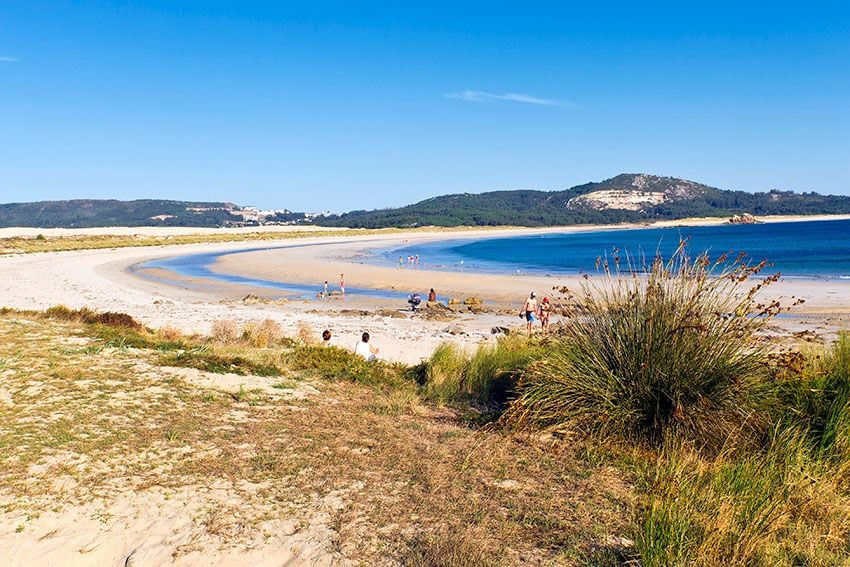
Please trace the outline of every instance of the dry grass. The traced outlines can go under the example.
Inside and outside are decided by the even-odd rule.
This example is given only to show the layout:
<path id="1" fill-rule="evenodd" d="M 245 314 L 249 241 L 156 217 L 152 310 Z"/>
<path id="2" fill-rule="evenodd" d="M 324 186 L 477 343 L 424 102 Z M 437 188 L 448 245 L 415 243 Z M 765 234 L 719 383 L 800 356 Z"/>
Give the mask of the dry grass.
<path id="1" fill-rule="evenodd" d="M 166 326 L 161 328 L 157 329 L 156 334 L 158 338 L 164 341 L 169 342 L 178 342 L 186 339 L 182 331 L 174 327 Z"/>
<path id="2" fill-rule="evenodd" d="M 221 344 L 230 344 L 235 342 L 239 339 L 241 335 L 239 331 L 238 324 L 233 320 L 217 320 L 212 323 L 211 330 L 211 339 L 215 342 Z"/>
<path id="3" fill-rule="evenodd" d="M 297 339 L 301 344 L 309 346 L 314 346 L 318 344 L 319 338 L 309 324 L 304 321 L 299 321 L 297 325 L 297 334 L 296 332 Z"/>
<path id="4" fill-rule="evenodd" d="M 242 338 L 249 346 L 256 348 L 267 348 L 279 344 L 284 338 L 284 334 L 280 324 L 271 319 L 266 319 L 259 323 L 248 323 L 243 327 Z"/>
<path id="5" fill-rule="evenodd" d="M 268 378 L 267 386 L 280 385 L 280 395 L 244 388 L 226 391 L 198 386 L 174 370 L 159 366 L 163 354 L 128 333 L 124 342 L 103 338 L 97 325 L 8 313 L 0 318 L 0 392 L 8 393 L 12 403 L 0 402 L 0 512 L 8 521 L 28 525 L 40 511 L 61 506 L 78 507 L 101 497 L 106 502 L 130 492 L 160 489 L 180 491 L 225 483 L 241 500 L 234 508 L 251 514 L 212 511 L 197 526 L 229 545 L 257 535 L 268 518 L 295 517 L 305 526 L 324 518 L 332 530 L 333 546 L 349 558 L 368 564 L 391 561 L 420 565 L 433 564 L 450 549 L 453 565 L 575 563 L 592 543 L 627 530 L 631 489 L 610 469 L 587 464 L 565 448 L 554 450 L 531 440 L 463 427 L 452 413 L 423 405 L 412 388 L 381 388 L 356 382 L 318 381 L 307 371 Z M 229 346 L 257 364 L 275 355 L 286 372 L 285 358 L 267 349 Z M 288 394 L 306 382 L 322 391 L 301 400 Z M 312 356 L 310 347 L 300 347 L 302 364 Z M 351 363 L 339 358 L 340 369 Z"/>

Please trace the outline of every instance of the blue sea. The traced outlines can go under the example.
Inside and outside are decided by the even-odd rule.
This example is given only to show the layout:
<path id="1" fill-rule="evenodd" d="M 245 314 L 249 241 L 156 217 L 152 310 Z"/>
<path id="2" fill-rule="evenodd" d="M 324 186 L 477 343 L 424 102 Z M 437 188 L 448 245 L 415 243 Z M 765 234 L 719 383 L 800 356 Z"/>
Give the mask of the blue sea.
<path id="1" fill-rule="evenodd" d="M 399 256 L 419 255 L 421 268 L 505 273 L 554 274 L 595 273 L 598 257 L 611 257 L 617 248 L 621 257 L 631 256 L 640 264 L 643 257 L 650 259 L 657 254 L 667 257 L 675 251 L 681 239 L 687 238 L 690 255 L 707 251 L 714 257 L 727 252 L 743 252 L 756 264 L 765 258 L 772 266 L 769 273 L 779 272 L 786 277 L 850 279 L 850 219 L 823 221 L 769 223 L 763 224 L 609 230 L 601 231 L 494 238 L 479 240 L 456 240 L 414 245 L 382 251 L 379 257 L 381 263 L 397 264 Z"/>
<path id="2" fill-rule="evenodd" d="M 686 238 L 692 256 L 706 251 L 715 257 L 725 253 L 745 252 L 754 264 L 766 259 L 772 266 L 766 273 L 780 273 L 787 278 L 846 280 L 850 284 L 850 220 L 641 229 L 625 229 L 478 239 L 462 239 L 411 245 L 399 248 L 377 250 L 367 262 L 397 267 L 399 255 L 406 261 L 408 256 L 419 256 L 418 268 L 440 270 L 545 275 L 595 273 L 598 258 L 612 257 L 616 248 L 621 259 L 630 255 L 639 266 L 643 257 L 651 259 L 658 253 L 667 258 L 677 248 L 681 239 Z M 321 290 L 320 282 L 313 286 L 253 278 L 236 274 L 222 274 L 211 269 L 219 257 L 230 254 L 266 249 L 300 247 L 305 244 L 291 244 L 283 246 L 259 247 L 246 250 L 184 255 L 144 262 L 132 268 L 162 268 L 206 282 L 221 282 L 265 288 L 309 298 Z M 400 299 L 408 297 L 406 292 L 352 287 L 346 289 L 350 294 Z M 186 286 L 181 282 L 155 277 L 163 281 Z"/>

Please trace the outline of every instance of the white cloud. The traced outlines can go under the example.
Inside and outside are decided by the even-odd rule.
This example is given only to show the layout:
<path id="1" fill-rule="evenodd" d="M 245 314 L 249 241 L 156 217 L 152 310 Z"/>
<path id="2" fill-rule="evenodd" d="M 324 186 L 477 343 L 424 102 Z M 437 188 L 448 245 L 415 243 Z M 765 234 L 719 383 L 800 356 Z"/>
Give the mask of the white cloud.
<path id="1" fill-rule="evenodd" d="M 521 93 L 512 93 L 498 94 L 481 91 L 466 90 L 458 92 L 444 95 L 447 98 L 473 102 L 477 102 L 484 103 L 498 101 L 507 101 L 546 106 L 552 106 L 563 107 L 573 109 L 579 109 L 578 105 L 568 102 L 555 99 L 547 99 Z"/>
<path id="2" fill-rule="evenodd" d="M 4 56 L 0 55 L 0 62 L 18 62 L 18 58 L 11 56 Z"/>

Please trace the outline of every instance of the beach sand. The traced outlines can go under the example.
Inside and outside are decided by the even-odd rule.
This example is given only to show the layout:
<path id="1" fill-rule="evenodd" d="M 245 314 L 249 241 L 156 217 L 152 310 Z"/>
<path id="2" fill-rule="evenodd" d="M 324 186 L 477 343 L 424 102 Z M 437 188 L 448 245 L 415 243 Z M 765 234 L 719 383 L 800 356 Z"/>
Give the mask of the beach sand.
<path id="1" fill-rule="evenodd" d="M 579 286 L 581 278 L 499 275 L 429 271 L 423 265 L 415 269 L 371 265 L 363 262 L 370 249 L 447 238 L 475 238 L 539 232 L 525 228 L 502 231 L 422 232 L 360 237 L 317 237 L 292 240 L 113 249 L 0 256 L 0 306 L 39 310 L 55 305 L 128 313 L 150 327 L 174 327 L 189 333 L 208 334 L 214 321 L 232 320 L 242 324 L 268 318 L 279 322 L 287 333 L 294 336 L 305 323 L 317 337 L 325 327 L 333 332 L 332 344 L 351 349 L 362 331 L 370 331 L 383 359 L 413 364 L 428 356 L 438 344 L 449 340 L 470 349 L 483 342 L 496 340 L 490 329 L 497 326 L 523 330 L 524 324 L 515 314 L 531 289 L 545 295 L 555 286 Z M 75 565 L 120 561 L 133 546 L 144 544 L 144 556 L 140 553 L 137 564 L 158 564 L 168 560 L 178 540 L 191 537 L 190 517 L 205 500 L 185 491 L 163 497 L 157 490 L 129 493 L 109 510 L 122 517 L 104 527 L 98 517 L 98 503 L 43 515 L 26 533 L 17 534 L 10 524 L 0 542 L 0 549 L 21 561 Z M 405 300 L 352 295 L 328 300 L 242 301 L 249 294 L 270 298 L 279 294 L 270 290 L 177 277 L 165 270 L 134 272 L 129 268 L 146 260 L 198 253 L 246 250 L 260 246 L 282 248 L 226 255 L 214 266 L 217 271 L 312 285 L 318 293 L 325 278 L 333 291 L 343 271 L 350 287 L 419 291 L 434 287 L 440 295 L 462 299 L 473 296 L 485 299 L 495 312 L 457 315 L 450 321 L 431 321 L 405 313 Z M 809 329 L 826 339 L 850 322 L 850 284 L 842 281 L 784 281 L 770 287 L 764 297 L 802 298 L 807 301 L 790 316 L 777 319 L 777 332 L 788 334 Z M 331 537 L 315 529 L 290 537 L 283 526 L 270 527 L 275 536 L 252 555 L 231 555 L 202 546 L 207 551 L 181 558 L 187 564 L 197 561 L 221 564 L 337 563 L 329 553 Z M 34 547 L 30 533 L 65 534 Z M 240 505 L 240 500 L 222 488 L 222 502 Z M 158 281 L 156 277 L 176 280 L 171 285 Z"/>
<path id="2" fill-rule="evenodd" d="M 313 237 L 290 240 L 111 249 L 0 256 L 0 305 L 24 309 L 43 309 L 54 305 L 129 313 L 151 327 L 172 326 L 191 333 L 208 334 L 214 320 L 235 320 L 238 324 L 268 318 L 278 321 L 288 333 L 296 334 L 299 324 L 307 324 L 317 336 L 326 328 L 332 331 L 334 345 L 353 347 L 362 331 L 370 332 L 384 359 L 414 364 L 430 354 L 436 346 L 447 339 L 472 348 L 483 340 L 492 340 L 492 327 L 521 328 L 523 323 L 515 315 L 530 290 L 544 296 L 560 285 L 576 290 L 583 280 L 578 276 L 495 275 L 427 270 L 424 265 L 412 269 L 368 264 L 364 259 L 369 250 L 443 239 L 462 238 L 466 239 L 536 233 L 621 228 L 608 226 L 535 229 L 476 230 L 398 233 L 351 237 Z M 495 313 L 457 315 L 457 321 L 430 321 L 405 314 L 406 301 L 349 294 L 345 299 L 279 301 L 254 303 L 241 301 L 250 294 L 273 299 L 283 294 L 272 290 L 183 277 L 157 270 L 135 273 L 128 268 L 147 260 L 178 255 L 227 251 L 236 252 L 259 247 L 270 249 L 222 256 L 214 267 L 214 271 L 309 285 L 319 292 L 323 281 L 328 279 L 331 291 L 338 288 L 339 273 L 345 273 L 348 288 L 385 289 L 405 293 L 435 288 L 440 296 L 460 299 L 476 297 L 486 300 Z M 792 332 L 806 325 L 821 333 L 831 334 L 847 325 L 850 308 L 850 282 L 823 280 L 786 280 L 769 287 L 763 298 L 781 297 L 786 305 L 798 297 L 806 301 L 789 315 L 777 321 Z M 163 276 L 175 281 L 168 285 L 154 278 Z M 384 309 L 385 316 L 372 313 Z"/>

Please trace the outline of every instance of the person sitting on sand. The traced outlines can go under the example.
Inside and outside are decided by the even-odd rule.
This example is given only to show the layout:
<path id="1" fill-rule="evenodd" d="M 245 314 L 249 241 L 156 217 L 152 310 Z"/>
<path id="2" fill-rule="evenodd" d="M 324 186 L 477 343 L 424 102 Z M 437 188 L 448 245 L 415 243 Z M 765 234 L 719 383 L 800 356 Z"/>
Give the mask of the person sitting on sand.
<path id="1" fill-rule="evenodd" d="M 547 334 L 549 330 L 549 326 L 550 316 L 552 308 L 548 297 L 544 296 L 539 308 L 539 316 L 542 330 L 543 334 Z"/>
<path id="2" fill-rule="evenodd" d="M 327 330 L 324 330 L 322 334 L 323 346 L 326 347 L 330 346 L 330 342 L 332 335 L 330 330 L 326 329 Z"/>
<path id="3" fill-rule="evenodd" d="M 527 330 L 529 337 L 532 332 L 532 324 L 535 319 L 535 313 L 537 313 L 538 307 L 538 303 L 536 299 L 536 292 L 531 292 L 530 296 L 526 300 L 523 309 L 520 313 L 520 317 L 525 317 L 527 324 Z"/>
<path id="4" fill-rule="evenodd" d="M 435 288 L 430 288 L 427 299 L 428 302 L 436 302 L 437 300 L 436 293 L 434 289 Z"/>
<path id="5" fill-rule="evenodd" d="M 361 341 L 356 344 L 354 352 L 368 361 L 376 361 L 379 350 L 377 347 L 369 344 L 370 336 L 368 332 L 363 332 L 361 339 Z"/>

